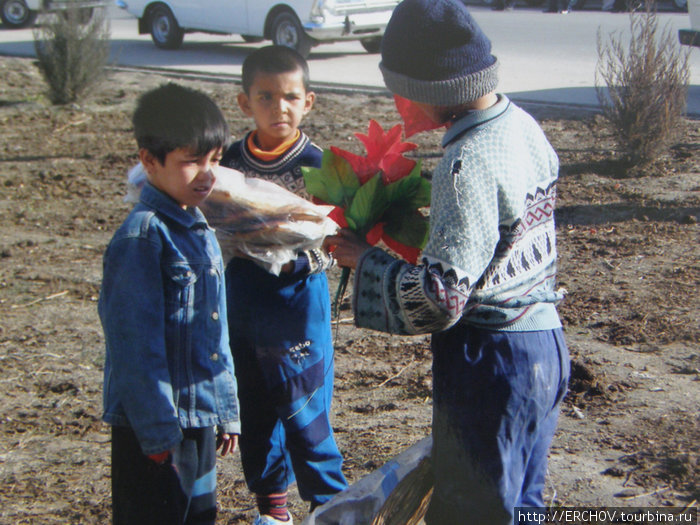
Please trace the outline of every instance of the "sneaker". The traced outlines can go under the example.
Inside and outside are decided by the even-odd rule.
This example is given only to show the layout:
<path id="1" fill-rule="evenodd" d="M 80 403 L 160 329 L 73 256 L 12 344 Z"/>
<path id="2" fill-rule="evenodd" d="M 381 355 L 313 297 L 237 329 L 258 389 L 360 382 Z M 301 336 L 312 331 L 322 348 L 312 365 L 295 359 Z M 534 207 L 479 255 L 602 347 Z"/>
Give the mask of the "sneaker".
<path id="1" fill-rule="evenodd" d="M 291 514 L 288 513 L 288 521 L 283 521 L 276 519 L 271 516 L 267 515 L 258 515 L 254 521 L 254 525 L 293 525 L 293 520 Z"/>

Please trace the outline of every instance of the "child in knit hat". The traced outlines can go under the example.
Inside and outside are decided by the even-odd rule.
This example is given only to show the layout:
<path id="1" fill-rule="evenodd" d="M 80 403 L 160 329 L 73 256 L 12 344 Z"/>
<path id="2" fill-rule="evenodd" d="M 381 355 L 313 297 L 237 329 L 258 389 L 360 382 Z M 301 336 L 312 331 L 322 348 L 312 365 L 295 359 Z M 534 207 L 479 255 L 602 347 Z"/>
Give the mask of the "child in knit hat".
<path id="1" fill-rule="evenodd" d="M 417 267 L 395 258 L 379 248 L 372 248 L 346 230 L 326 241 L 341 266 L 356 267 L 353 300 L 354 313 L 357 326 L 399 334 L 432 333 L 433 367 L 433 448 L 434 492 L 425 520 L 429 524 L 512 524 L 517 507 L 542 508 L 547 457 L 569 376 L 569 357 L 555 303 L 562 298 L 555 290 L 556 257 L 554 216 L 555 184 L 558 173 L 558 158 L 535 120 L 503 95 L 496 93 L 498 60 L 491 54 L 491 44 L 463 4 L 455 0 L 405 0 L 397 6 L 383 36 L 381 69 L 387 87 L 394 93 L 410 100 L 436 123 L 449 126 L 442 141 L 444 155 L 433 174 L 430 237 Z"/>

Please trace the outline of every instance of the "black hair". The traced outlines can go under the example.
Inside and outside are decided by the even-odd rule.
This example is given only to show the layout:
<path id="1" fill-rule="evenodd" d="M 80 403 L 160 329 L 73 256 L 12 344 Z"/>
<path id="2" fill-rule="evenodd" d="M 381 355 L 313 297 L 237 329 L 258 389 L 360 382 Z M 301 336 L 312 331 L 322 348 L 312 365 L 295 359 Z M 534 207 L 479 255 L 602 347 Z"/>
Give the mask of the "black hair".
<path id="1" fill-rule="evenodd" d="M 298 52 L 291 48 L 279 45 L 273 45 L 260 48 L 248 55 L 244 61 L 242 68 L 242 84 L 244 92 L 248 94 L 253 83 L 255 75 L 259 72 L 276 74 L 291 72 L 299 70 L 302 72 L 302 79 L 305 91 L 309 91 L 309 70 L 307 62 Z"/>
<path id="2" fill-rule="evenodd" d="M 229 130 L 221 110 L 209 96 L 202 92 L 172 83 L 168 83 L 144 93 L 139 99 L 132 119 L 135 137 L 139 148 L 145 148 L 163 164 L 167 154 L 179 148 L 191 148 L 196 156 L 201 156 L 215 149 L 224 148 L 229 140 Z"/>

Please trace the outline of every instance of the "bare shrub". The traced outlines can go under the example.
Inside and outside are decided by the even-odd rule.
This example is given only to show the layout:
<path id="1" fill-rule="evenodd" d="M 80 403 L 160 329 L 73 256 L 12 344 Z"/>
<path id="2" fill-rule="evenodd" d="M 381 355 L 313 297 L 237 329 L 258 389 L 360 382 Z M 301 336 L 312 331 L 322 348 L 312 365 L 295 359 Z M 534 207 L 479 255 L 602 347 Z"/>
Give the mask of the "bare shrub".
<path id="1" fill-rule="evenodd" d="M 34 30 L 34 44 L 38 61 L 38 66 L 48 86 L 48 95 L 53 104 L 65 104 L 78 101 L 105 77 L 109 53 L 109 45 L 110 31 L 105 8 L 97 8 L 88 11 L 84 8 L 78 7 L 78 2 L 72 2 L 68 8 L 55 13 L 43 13 L 40 22 Z"/>
<path id="2" fill-rule="evenodd" d="M 654 163 L 660 154 L 668 149 L 677 136 L 680 120 L 685 110 L 689 76 L 689 52 L 681 49 L 668 26 L 660 31 L 654 4 L 647 0 L 643 10 L 630 13 L 630 37 L 627 43 L 621 34 L 612 34 L 605 42 L 598 30 L 598 60 L 595 83 L 597 95 L 604 116 L 611 128 L 623 159 L 632 166 L 647 166 Z"/>

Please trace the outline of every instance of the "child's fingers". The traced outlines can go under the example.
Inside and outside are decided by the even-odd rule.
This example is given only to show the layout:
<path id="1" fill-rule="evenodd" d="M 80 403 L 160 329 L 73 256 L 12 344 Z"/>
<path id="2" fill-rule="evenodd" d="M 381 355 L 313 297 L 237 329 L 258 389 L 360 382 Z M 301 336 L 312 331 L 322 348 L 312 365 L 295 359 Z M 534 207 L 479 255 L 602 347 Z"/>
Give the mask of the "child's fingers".
<path id="1" fill-rule="evenodd" d="M 339 231 L 337 235 L 326 238 L 327 248 L 333 255 L 339 266 L 344 267 L 355 268 L 359 260 L 366 250 L 372 247 L 367 242 L 349 229 L 344 229 Z"/>
<path id="2" fill-rule="evenodd" d="M 322 245 L 323 249 L 328 253 L 332 253 L 338 244 L 339 238 L 336 234 L 332 236 L 329 236 L 324 238 Z"/>
<path id="3" fill-rule="evenodd" d="M 217 449 L 219 449 L 224 456 L 226 453 L 230 439 L 229 435 L 225 433 L 220 433 L 217 439 Z"/>
<path id="4" fill-rule="evenodd" d="M 159 465 L 163 464 L 169 459 L 171 454 L 170 451 L 166 451 L 161 453 L 153 454 L 148 455 L 148 458 L 155 463 Z"/>
<path id="5" fill-rule="evenodd" d="M 339 246 L 345 245 L 349 242 L 355 242 L 359 241 L 359 237 L 349 229 L 345 228 L 340 230 L 334 235 L 325 237 L 323 243 L 323 247 L 328 253 L 332 253 L 337 250 Z"/>
<path id="6" fill-rule="evenodd" d="M 238 436 L 233 434 L 221 433 L 217 438 L 217 450 L 220 450 L 222 456 L 226 456 L 229 452 L 233 453 L 237 447 Z"/>

